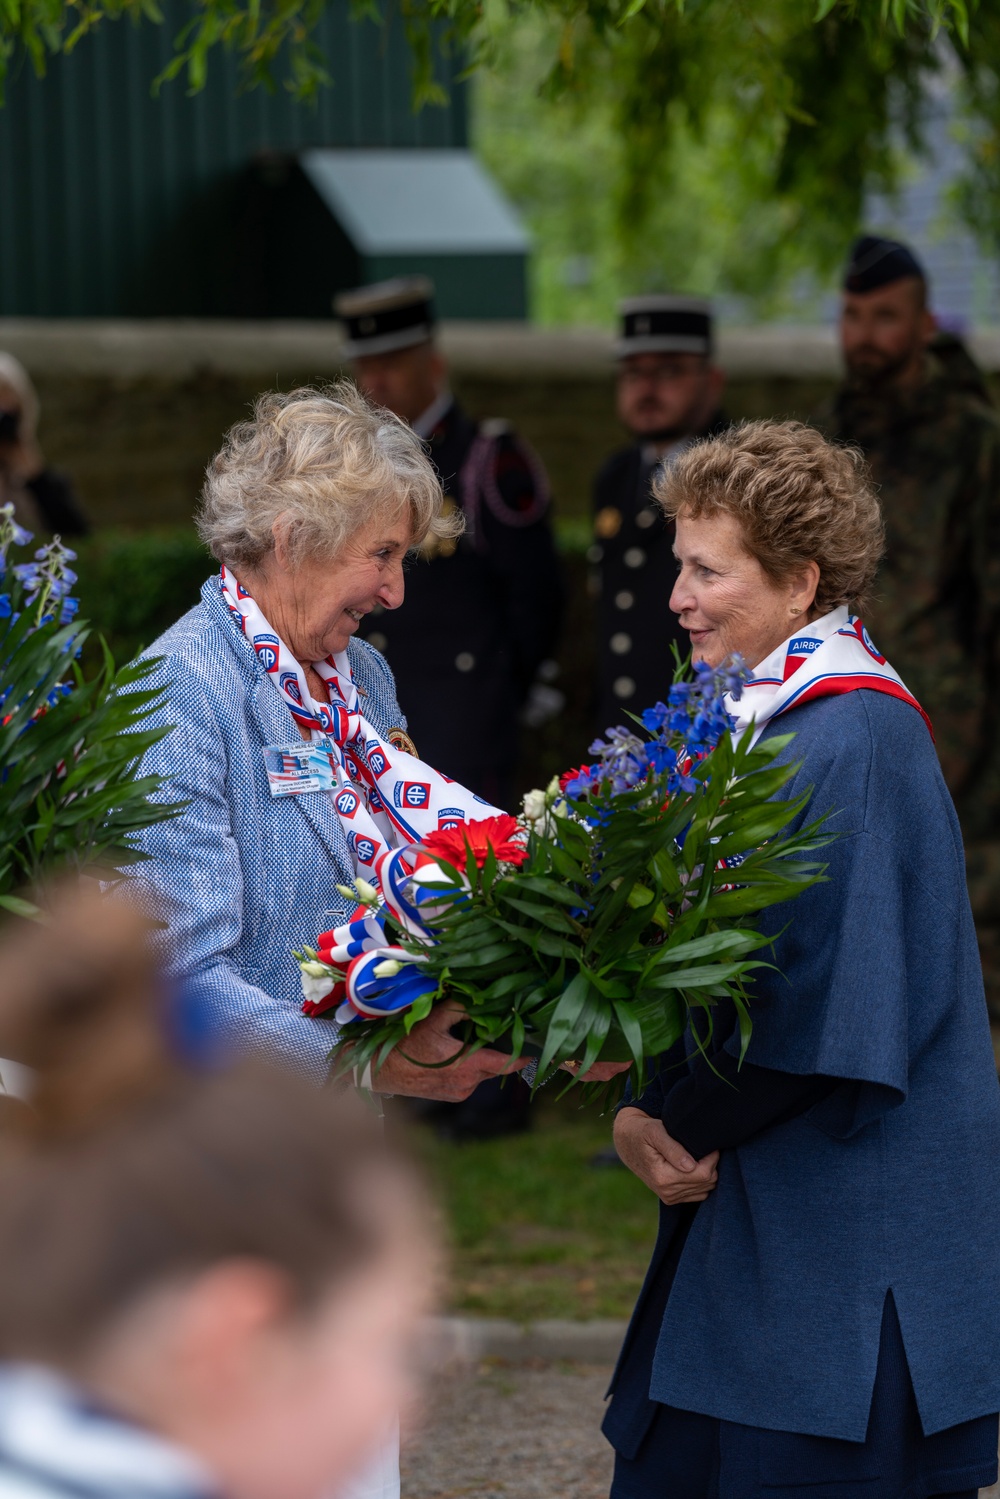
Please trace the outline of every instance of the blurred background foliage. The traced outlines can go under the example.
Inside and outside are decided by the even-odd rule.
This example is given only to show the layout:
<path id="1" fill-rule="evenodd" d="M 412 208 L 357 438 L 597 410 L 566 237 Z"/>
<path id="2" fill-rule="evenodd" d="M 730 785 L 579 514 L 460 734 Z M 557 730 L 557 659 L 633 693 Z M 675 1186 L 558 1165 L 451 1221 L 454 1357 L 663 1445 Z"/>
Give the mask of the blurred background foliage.
<path id="1" fill-rule="evenodd" d="M 720 0 L 698 0 L 679 14 L 671 4 L 646 4 L 627 27 L 603 30 L 562 20 L 551 9 L 494 6 L 473 100 L 475 147 L 524 214 L 535 236 L 533 306 L 542 323 L 610 323 L 617 297 L 636 291 L 674 290 L 721 295 L 727 316 L 749 321 L 814 317 L 863 215 L 870 194 L 892 195 L 912 174 L 925 150 L 929 100 L 947 94 L 967 165 L 953 205 L 995 256 L 1000 245 L 1000 3 L 984 0 L 969 16 L 968 43 L 913 14 L 904 30 L 874 26 L 866 13 L 839 6 L 818 23 L 798 0 L 781 0 L 752 10 Z"/>
<path id="2" fill-rule="evenodd" d="M 759 315 L 782 310 L 771 287 L 795 283 L 798 272 L 832 268 L 858 224 L 866 192 L 892 190 L 908 154 L 921 151 L 923 104 L 943 73 L 953 79 L 965 126 L 970 168 L 962 197 L 964 211 L 994 242 L 1000 225 L 1000 49 L 1000 0 L 792 0 L 493 0 L 328 0 L 191 0 L 189 21 L 174 39 L 175 57 L 158 86 L 202 88 L 214 49 L 225 48 L 240 57 L 245 86 L 285 87 L 303 100 L 336 83 L 341 59 L 321 54 L 312 37 L 326 4 L 347 5 L 354 16 L 380 18 L 398 4 L 412 44 L 414 107 L 443 102 L 434 74 L 434 47 L 460 50 L 479 79 L 476 133 L 480 151 L 521 205 L 539 236 L 538 303 L 544 321 L 603 320 L 620 284 L 651 289 L 667 275 L 675 288 L 720 287 L 751 299 Z M 51 54 L 72 48 L 85 31 L 109 23 L 164 24 L 157 0 L 22 0 L 0 4 L 0 74 L 26 60 L 42 73 Z"/>
<path id="3" fill-rule="evenodd" d="M 949 90 L 968 165 L 956 196 L 957 207 L 996 251 L 1000 232 L 1000 0 L 677 0 L 190 0 L 190 21 L 174 39 L 175 55 L 161 86 L 201 88 L 216 50 L 225 47 L 241 60 L 245 86 L 283 87 L 304 100 L 336 82 L 344 59 L 320 53 L 312 36 L 326 5 L 378 20 L 400 10 L 412 44 L 414 107 L 443 102 L 434 74 L 435 47 L 458 50 L 476 76 L 475 133 L 477 148 L 525 213 L 538 238 L 536 304 L 542 322 L 604 322 L 623 288 L 709 290 L 743 300 L 748 318 L 808 312 L 811 291 L 837 264 L 858 227 L 867 193 L 890 193 L 924 149 L 928 100 Z M 164 24 L 156 0 L 0 0 L 0 72 L 26 61 L 43 72 L 49 55 L 72 47 L 84 31 L 109 24 Z"/>

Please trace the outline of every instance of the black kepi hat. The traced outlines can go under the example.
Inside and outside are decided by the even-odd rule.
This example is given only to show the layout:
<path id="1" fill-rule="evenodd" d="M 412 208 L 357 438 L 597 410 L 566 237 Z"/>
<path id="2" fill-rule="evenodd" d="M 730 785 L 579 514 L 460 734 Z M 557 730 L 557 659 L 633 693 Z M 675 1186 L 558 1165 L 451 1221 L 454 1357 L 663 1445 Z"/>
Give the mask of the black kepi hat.
<path id="1" fill-rule="evenodd" d="M 428 277 L 416 275 L 398 278 L 354 289 L 334 297 L 334 311 L 345 327 L 346 337 L 343 352 L 350 358 L 391 352 L 431 341 L 437 319 L 433 302 L 434 286 Z"/>
<path id="2" fill-rule="evenodd" d="M 874 236 L 863 236 L 856 241 L 852 249 L 843 284 L 845 290 L 852 293 L 870 292 L 905 278 L 915 277 L 925 281 L 926 277 L 922 266 L 909 248 L 901 242 Z"/>
<path id="3" fill-rule="evenodd" d="M 712 315 L 710 303 L 705 299 L 683 296 L 651 294 L 625 299 L 619 305 L 621 331 L 615 345 L 615 356 L 620 359 L 636 354 L 663 352 L 693 353 L 708 356 L 712 351 Z"/>

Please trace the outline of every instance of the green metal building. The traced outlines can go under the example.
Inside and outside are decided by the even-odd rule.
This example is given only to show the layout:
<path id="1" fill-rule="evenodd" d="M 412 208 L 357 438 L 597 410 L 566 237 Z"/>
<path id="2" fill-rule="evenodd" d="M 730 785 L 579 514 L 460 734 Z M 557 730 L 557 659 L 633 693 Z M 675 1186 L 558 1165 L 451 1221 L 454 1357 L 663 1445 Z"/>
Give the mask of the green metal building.
<path id="1" fill-rule="evenodd" d="M 206 89 L 192 96 L 181 79 L 152 94 L 151 84 L 166 64 L 185 13 L 173 0 L 164 25 L 105 22 L 67 57 L 55 58 L 42 81 L 25 64 L 11 78 L 0 116 L 0 316 L 126 316 L 327 317 L 335 291 L 395 274 L 424 270 L 435 278 L 441 315 L 470 318 L 524 318 L 527 241 L 516 217 L 467 148 L 467 85 L 458 81 L 459 61 L 440 54 L 437 67 L 451 102 L 414 113 L 411 106 L 410 55 L 399 18 L 390 14 L 384 28 L 348 17 L 347 0 L 333 0 L 316 35 L 335 81 L 313 104 L 296 102 L 284 89 L 242 91 L 237 61 L 222 53 L 212 56 Z"/>

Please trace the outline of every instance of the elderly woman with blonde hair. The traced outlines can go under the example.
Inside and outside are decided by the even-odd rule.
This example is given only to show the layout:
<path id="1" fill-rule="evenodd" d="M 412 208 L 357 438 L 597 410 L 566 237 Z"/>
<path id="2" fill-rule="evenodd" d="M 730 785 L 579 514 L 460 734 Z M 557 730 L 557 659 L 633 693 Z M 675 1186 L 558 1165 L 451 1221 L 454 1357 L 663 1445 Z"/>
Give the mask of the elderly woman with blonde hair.
<path id="1" fill-rule="evenodd" d="M 774 739 L 778 759 L 795 767 L 789 791 L 807 804 L 799 821 L 828 813 L 827 875 L 788 910 L 774 907 L 761 920 L 773 942 L 749 992 L 753 1031 L 742 1068 L 738 1018 L 720 1012 L 711 1034 L 691 1035 L 662 1060 L 658 1075 L 617 1113 L 614 1140 L 623 1159 L 660 1200 L 659 1240 L 616 1372 L 605 1431 L 617 1452 L 612 1499 L 969 1499 L 996 1479 L 1000 1370 L 1000 1104 L 958 826 L 922 709 L 869 637 L 858 614 L 874 580 L 882 545 L 881 513 L 860 457 L 799 424 L 756 422 L 693 447 L 657 483 L 657 498 L 675 523 L 679 576 L 670 601 L 697 657 L 715 665 L 738 652 L 753 672 L 733 710 L 737 734 Z"/>
<path id="2" fill-rule="evenodd" d="M 314 933 L 343 921 L 352 903 L 336 889 L 376 875 L 381 855 L 445 820 L 460 821 L 493 811 L 415 757 L 386 660 L 354 634 L 364 614 L 402 602 L 404 558 L 429 535 L 453 534 L 455 518 L 444 514 L 440 484 L 416 434 L 393 414 L 371 406 L 348 381 L 323 389 L 261 396 L 252 419 L 234 426 L 207 471 L 198 525 L 221 569 L 203 585 L 201 601 L 149 648 L 161 660 L 153 681 L 167 693 L 153 720 L 172 727 L 142 765 L 164 777 L 159 799 L 184 806 L 177 818 L 146 830 L 136 841 L 148 858 L 134 883 L 163 924 L 162 940 L 169 971 L 201 994 L 219 1030 L 238 1046 L 285 1058 L 321 1081 L 336 1032 L 331 1016 L 306 1017 L 293 950 Z M 413 1029 L 404 1055 L 394 1051 L 371 1081 L 378 1091 L 458 1100 L 510 1066 L 510 1059 L 488 1049 L 468 1057 L 448 1031 L 456 1017 L 446 1005 Z"/>

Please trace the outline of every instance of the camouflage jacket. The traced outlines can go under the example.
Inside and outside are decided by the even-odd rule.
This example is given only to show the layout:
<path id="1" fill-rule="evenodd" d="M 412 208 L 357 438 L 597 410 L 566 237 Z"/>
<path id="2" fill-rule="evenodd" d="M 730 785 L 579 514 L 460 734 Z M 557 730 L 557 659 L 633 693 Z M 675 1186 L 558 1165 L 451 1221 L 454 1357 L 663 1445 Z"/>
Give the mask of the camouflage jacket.
<path id="1" fill-rule="evenodd" d="M 1000 480 L 1000 417 L 960 371 L 929 353 L 924 383 L 914 392 L 883 395 L 844 385 L 816 421 L 829 436 L 858 445 L 868 458 L 880 495 L 886 523 L 886 551 L 866 621 L 877 646 L 885 653 L 932 718 L 942 765 L 968 836 L 992 838 L 1000 835 Z"/>

